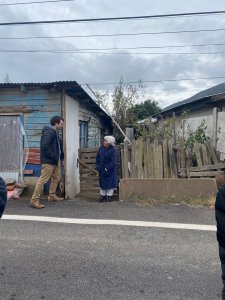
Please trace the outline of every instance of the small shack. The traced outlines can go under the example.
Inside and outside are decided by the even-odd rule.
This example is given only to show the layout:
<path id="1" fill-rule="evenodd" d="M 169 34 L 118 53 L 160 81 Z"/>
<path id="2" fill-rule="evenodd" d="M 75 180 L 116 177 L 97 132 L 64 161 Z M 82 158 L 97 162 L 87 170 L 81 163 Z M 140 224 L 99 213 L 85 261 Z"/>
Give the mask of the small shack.
<path id="1" fill-rule="evenodd" d="M 0 86 L 0 155 L 0 175 L 4 178 L 13 178 L 17 181 L 25 180 L 27 184 L 34 184 L 39 176 L 41 171 L 40 158 L 40 141 L 42 128 L 49 123 L 52 116 L 59 115 L 64 118 L 65 124 L 62 136 L 64 145 L 65 161 L 64 165 L 65 173 L 65 194 L 66 198 L 71 198 L 80 192 L 78 153 L 79 148 L 91 148 L 99 146 L 104 135 L 112 133 L 112 119 L 76 81 L 59 81 L 61 82 L 37 83 L 1 83 Z"/>

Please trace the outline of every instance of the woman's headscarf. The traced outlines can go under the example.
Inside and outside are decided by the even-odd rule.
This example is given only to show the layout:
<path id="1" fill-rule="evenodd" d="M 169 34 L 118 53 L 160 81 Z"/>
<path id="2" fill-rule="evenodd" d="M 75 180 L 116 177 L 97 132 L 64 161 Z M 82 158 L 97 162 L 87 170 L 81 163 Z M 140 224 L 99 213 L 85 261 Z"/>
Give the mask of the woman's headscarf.
<path id="1" fill-rule="evenodd" d="M 104 139 L 107 143 L 113 146 L 115 145 L 115 138 L 112 136 L 105 136 Z"/>

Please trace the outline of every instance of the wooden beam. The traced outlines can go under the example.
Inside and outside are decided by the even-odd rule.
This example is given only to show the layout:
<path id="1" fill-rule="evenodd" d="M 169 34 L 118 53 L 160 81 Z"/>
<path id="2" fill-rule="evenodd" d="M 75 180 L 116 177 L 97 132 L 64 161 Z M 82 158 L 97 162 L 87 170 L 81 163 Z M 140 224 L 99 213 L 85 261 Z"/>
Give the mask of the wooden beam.
<path id="1" fill-rule="evenodd" d="M 219 164 L 209 165 L 194 167 L 190 167 L 189 170 L 191 172 L 203 171 L 207 171 L 221 169 L 225 169 L 225 163 L 221 163 Z M 185 168 L 182 168 L 178 171 L 181 172 L 185 172 Z"/>

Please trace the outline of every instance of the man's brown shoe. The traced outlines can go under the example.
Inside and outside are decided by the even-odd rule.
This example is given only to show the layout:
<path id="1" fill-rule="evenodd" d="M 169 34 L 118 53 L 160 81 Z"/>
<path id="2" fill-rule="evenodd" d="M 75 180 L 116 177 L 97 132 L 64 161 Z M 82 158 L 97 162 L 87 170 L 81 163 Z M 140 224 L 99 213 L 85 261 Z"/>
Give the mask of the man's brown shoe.
<path id="1" fill-rule="evenodd" d="M 48 199 L 49 202 L 57 202 L 62 201 L 65 199 L 63 198 L 58 197 L 55 195 L 51 195 L 53 196 L 49 196 Z"/>
<path id="2" fill-rule="evenodd" d="M 30 206 L 37 209 L 41 209 L 45 207 L 45 206 L 41 204 L 39 199 L 32 199 L 30 203 Z"/>

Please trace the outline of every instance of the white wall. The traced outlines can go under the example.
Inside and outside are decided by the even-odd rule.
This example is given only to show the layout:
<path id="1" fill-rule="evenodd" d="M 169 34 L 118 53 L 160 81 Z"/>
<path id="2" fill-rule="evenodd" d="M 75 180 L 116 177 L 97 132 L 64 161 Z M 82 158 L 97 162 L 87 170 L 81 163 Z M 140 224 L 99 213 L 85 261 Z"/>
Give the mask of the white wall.
<path id="1" fill-rule="evenodd" d="M 70 97 L 66 95 L 65 98 L 65 137 L 66 141 L 65 154 L 66 159 L 65 160 L 65 169 L 66 173 L 65 180 L 65 186 L 66 198 L 72 198 L 80 192 L 79 172 L 79 168 L 77 166 L 78 153 L 79 145 L 79 102 Z"/>
<path id="2" fill-rule="evenodd" d="M 224 160 L 225 158 L 225 111 L 223 111 L 218 113 L 218 121 L 217 123 L 218 135 L 217 150 L 221 153 L 220 158 L 222 160 Z"/>
<path id="3" fill-rule="evenodd" d="M 220 112 L 215 112 L 213 107 L 209 107 L 201 110 L 193 111 L 188 113 L 188 123 L 193 131 L 196 130 L 203 120 L 205 120 L 205 123 L 207 127 L 206 133 L 207 137 L 211 138 L 213 142 L 214 145 L 216 145 L 216 150 L 221 153 L 220 154 L 220 160 L 224 160 L 225 158 L 225 113 L 224 109 Z M 181 119 L 183 118 L 178 118 L 177 125 L 179 129 L 181 125 Z M 185 127 L 185 134 L 187 134 L 187 124 Z"/>
<path id="4" fill-rule="evenodd" d="M 184 134 L 186 135 L 188 132 L 188 127 L 192 130 L 190 131 L 195 131 L 200 125 L 203 120 L 205 120 L 205 124 L 207 127 L 206 131 L 206 135 L 211 138 L 213 137 L 213 108 L 209 107 L 209 108 L 200 109 L 195 111 L 190 111 L 187 113 L 187 122 L 185 122 Z M 178 130 L 181 129 L 182 123 L 182 119 L 184 119 L 186 118 L 185 116 L 182 118 L 183 117 L 179 117 L 176 119 L 177 121 L 176 123 Z"/>

